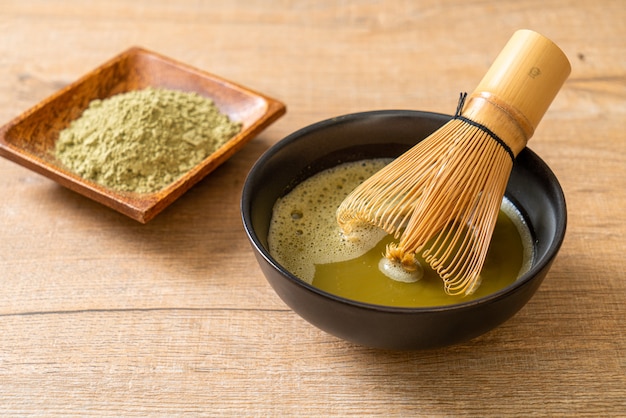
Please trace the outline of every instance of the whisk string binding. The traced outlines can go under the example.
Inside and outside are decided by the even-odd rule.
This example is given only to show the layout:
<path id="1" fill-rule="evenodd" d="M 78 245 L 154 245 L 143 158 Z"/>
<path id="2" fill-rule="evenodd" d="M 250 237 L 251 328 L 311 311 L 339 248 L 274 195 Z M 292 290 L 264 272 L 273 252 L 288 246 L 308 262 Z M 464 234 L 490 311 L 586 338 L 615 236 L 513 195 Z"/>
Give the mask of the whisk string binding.
<path id="1" fill-rule="evenodd" d="M 515 158 L 515 155 L 510 147 L 500 137 L 487 127 L 481 124 L 461 115 L 462 110 L 464 106 L 467 96 L 467 92 L 461 92 L 460 95 L 459 100 L 455 114 L 453 119 L 459 120 L 475 127 L 481 130 L 486 133 L 501 146 L 504 150 L 510 157 L 513 162 Z"/>

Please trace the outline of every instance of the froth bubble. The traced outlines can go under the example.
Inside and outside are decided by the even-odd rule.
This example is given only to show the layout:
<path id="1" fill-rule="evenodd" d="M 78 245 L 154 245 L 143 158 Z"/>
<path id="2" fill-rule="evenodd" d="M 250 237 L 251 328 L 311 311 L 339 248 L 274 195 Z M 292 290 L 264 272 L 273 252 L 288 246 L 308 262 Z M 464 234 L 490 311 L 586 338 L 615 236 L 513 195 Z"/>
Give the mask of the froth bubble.
<path id="1" fill-rule="evenodd" d="M 410 283 L 417 282 L 422 278 L 424 273 L 421 264 L 416 263 L 416 270 L 410 272 L 404 269 L 400 263 L 396 261 L 390 260 L 386 257 L 382 257 L 378 265 L 380 271 L 386 276 L 393 280 L 401 282 Z"/>
<path id="2" fill-rule="evenodd" d="M 339 262 L 359 257 L 371 249 L 387 234 L 383 231 L 374 227 L 364 226 L 351 233 L 348 240 L 344 236 L 336 221 L 336 210 L 345 198 L 357 185 L 389 163 L 391 159 L 373 159 L 369 160 L 342 164 L 314 175 L 298 185 L 290 193 L 278 200 L 274 206 L 268 237 L 269 250 L 273 257 L 295 275 L 308 282 L 312 282 L 315 272 L 315 265 Z"/>

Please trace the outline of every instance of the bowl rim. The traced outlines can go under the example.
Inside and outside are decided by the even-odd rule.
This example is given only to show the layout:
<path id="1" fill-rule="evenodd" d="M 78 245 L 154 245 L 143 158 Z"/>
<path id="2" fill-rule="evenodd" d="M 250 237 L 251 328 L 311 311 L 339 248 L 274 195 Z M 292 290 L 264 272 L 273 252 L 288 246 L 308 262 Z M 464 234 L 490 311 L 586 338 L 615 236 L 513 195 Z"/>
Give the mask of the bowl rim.
<path id="1" fill-rule="evenodd" d="M 554 236 L 552 242 L 541 259 L 533 260 L 531 267 L 512 283 L 497 291 L 476 299 L 452 304 L 421 307 L 389 306 L 359 301 L 343 297 L 323 290 L 299 278 L 282 266 L 269 252 L 261 242 L 253 227 L 251 220 L 251 197 L 254 193 L 250 184 L 252 180 L 274 154 L 312 132 L 329 127 L 336 124 L 371 117 L 407 116 L 446 121 L 452 118 L 452 115 L 428 111 L 396 109 L 376 110 L 350 113 L 318 121 L 294 131 L 267 149 L 252 166 L 244 182 L 240 206 L 244 229 L 250 241 L 259 255 L 284 277 L 294 284 L 322 297 L 327 298 L 339 303 L 362 309 L 390 313 L 432 313 L 470 309 L 478 305 L 493 303 L 505 298 L 522 287 L 551 263 L 558 252 L 564 240 L 567 224 L 567 213 L 566 202 L 563 190 L 556 176 L 546 163 L 533 151 L 527 147 L 522 151 L 527 153 L 538 162 L 549 183 L 553 186 L 555 194 L 554 198 L 562 207 L 563 216 L 557 218 Z"/>

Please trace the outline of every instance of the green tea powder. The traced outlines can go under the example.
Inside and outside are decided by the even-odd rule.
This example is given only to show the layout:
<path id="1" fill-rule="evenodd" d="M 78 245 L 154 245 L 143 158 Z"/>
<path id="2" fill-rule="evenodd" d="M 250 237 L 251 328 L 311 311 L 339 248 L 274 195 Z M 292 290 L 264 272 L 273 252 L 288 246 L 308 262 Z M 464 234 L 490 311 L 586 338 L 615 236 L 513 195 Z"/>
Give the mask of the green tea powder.
<path id="1" fill-rule="evenodd" d="M 155 192 L 170 184 L 210 155 L 241 130 L 241 124 L 232 121 L 216 107 L 213 101 L 198 94 L 158 88 L 147 89 L 122 93 L 103 100 L 93 100 L 83 114 L 60 133 L 55 149 L 55 157 L 70 170 L 84 178 L 116 190 L 143 193 Z"/>

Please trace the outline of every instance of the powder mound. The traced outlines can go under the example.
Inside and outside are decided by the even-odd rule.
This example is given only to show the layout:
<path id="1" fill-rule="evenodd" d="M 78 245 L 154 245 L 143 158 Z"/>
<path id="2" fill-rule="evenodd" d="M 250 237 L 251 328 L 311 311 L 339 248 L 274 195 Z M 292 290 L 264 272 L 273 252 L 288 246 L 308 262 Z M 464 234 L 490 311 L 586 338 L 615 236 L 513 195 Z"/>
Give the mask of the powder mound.
<path id="1" fill-rule="evenodd" d="M 146 89 L 123 93 L 101 100 L 93 100 L 81 116 L 72 122 L 69 127 L 61 131 L 55 147 L 55 156 L 67 168 L 84 178 L 115 190 L 142 193 L 156 192 L 174 181 L 205 159 L 241 130 L 241 123 L 230 120 L 228 116 L 221 113 L 212 100 L 193 93 L 150 87 Z"/>

